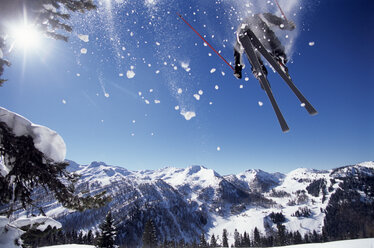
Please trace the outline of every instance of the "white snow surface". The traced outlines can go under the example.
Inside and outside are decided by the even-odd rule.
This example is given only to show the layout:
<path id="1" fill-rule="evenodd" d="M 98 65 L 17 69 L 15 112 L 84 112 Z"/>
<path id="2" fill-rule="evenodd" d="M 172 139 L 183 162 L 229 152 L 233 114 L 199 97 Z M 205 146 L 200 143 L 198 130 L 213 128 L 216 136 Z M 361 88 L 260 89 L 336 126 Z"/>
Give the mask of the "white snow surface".
<path id="1" fill-rule="evenodd" d="M 359 239 L 349 240 L 337 241 L 322 243 L 302 244 L 298 245 L 282 246 L 282 248 L 374 248 L 374 238 L 368 238 L 366 239 Z M 281 248 L 279 247 L 274 247 L 277 248 Z"/>
<path id="2" fill-rule="evenodd" d="M 16 220 L 12 221 L 4 216 L 0 216 L 0 247 L 12 248 L 16 248 L 20 247 L 15 244 L 16 239 L 21 244 L 20 236 L 25 232 L 19 228 L 26 226 L 31 226 L 38 224 L 37 229 L 43 231 L 49 226 L 58 228 L 62 227 L 61 223 L 56 221 L 51 218 L 42 216 L 27 218 L 20 218 Z"/>
<path id="3" fill-rule="evenodd" d="M 374 248 L 374 238 L 369 238 L 367 239 L 359 239 L 351 240 L 337 241 L 322 243 L 302 244 L 298 245 L 284 246 L 278 248 L 359 248 L 357 247 L 364 248 Z M 65 245 L 47 246 L 43 248 L 94 248 L 94 246 L 89 245 L 67 244 Z M 279 247 L 274 247 L 277 248 Z"/>
<path id="4" fill-rule="evenodd" d="M 15 227 L 20 228 L 25 226 L 29 226 L 31 227 L 36 224 L 38 224 L 37 229 L 41 231 L 43 231 L 49 226 L 54 227 L 58 229 L 62 227 L 61 223 L 49 217 L 41 216 L 35 216 L 37 217 L 24 218 L 20 218 L 12 222 L 12 223 Z"/>
<path id="5" fill-rule="evenodd" d="M 51 246 L 46 246 L 42 248 L 93 248 L 96 246 L 91 245 L 75 244 L 67 244 L 63 245 L 59 245 Z"/>
<path id="6" fill-rule="evenodd" d="M 15 245 L 15 240 L 19 240 L 21 235 L 25 232 L 21 230 L 10 223 L 9 219 L 3 216 L 0 216 L 0 247 L 12 248 L 16 248 L 20 247 Z"/>
<path id="7" fill-rule="evenodd" d="M 4 108 L 0 107 L 0 122 L 4 122 L 11 130 L 16 136 L 23 136 L 23 135 L 32 137 L 34 142 L 35 147 L 40 151 L 47 157 L 51 159 L 56 162 L 60 162 L 64 161 L 66 153 L 66 146 L 64 141 L 60 135 L 56 132 L 44 126 L 34 124 L 30 121 L 24 117 L 20 115 L 10 111 Z"/>

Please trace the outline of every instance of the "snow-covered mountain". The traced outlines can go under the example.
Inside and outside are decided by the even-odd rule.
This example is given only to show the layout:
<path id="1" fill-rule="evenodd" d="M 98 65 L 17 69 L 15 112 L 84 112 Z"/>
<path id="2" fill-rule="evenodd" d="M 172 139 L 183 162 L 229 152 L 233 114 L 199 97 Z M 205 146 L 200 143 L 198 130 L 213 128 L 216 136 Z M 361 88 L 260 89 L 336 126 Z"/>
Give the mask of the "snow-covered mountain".
<path id="1" fill-rule="evenodd" d="M 41 194 L 36 198 L 43 203 L 47 215 L 60 221 L 66 231 L 96 229 L 103 220 L 107 212 L 111 210 L 116 221 L 119 232 L 119 240 L 131 246 L 139 245 L 145 222 L 151 218 L 155 223 L 158 239 L 178 240 L 183 239 L 189 242 L 197 239 L 202 232 L 221 236 L 223 228 L 227 230 L 232 241 L 235 228 L 241 233 L 245 231 L 250 232 L 256 227 L 264 234 L 272 232 L 276 227 L 276 221 L 271 217 L 271 213 L 282 213 L 286 219 L 283 223 L 289 231 L 299 231 L 302 235 L 309 232 L 321 232 L 326 215 L 326 209 L 330 203 L 330 198 L 341 188 L 345 178 L 355 179 L 354 189 L 367 201 L 373 202 L 374 198 L 373 189 L 364 189 L 365 182 L 360 178 L 374 178 L 374 162 L 367 162 L 355 165 L 343 167 L 331 170 L 297 169 L 285 175 L 280 173 L 268 173 L 261 170 L 250 170 L 234 175 L 221 176 L 213 170 L 200 166 L 193 166 L 183 169 L 169 167 L 157 170 L 130 171 L 124 168 L 108 165 L 102 162 L 93 162 L 88 165 L 80 165 L 70 161 L 69 170 L 81 175 L 78 184 L 78 189 L 93 193 L 105 190 L 112 197 L 112 201 L 104 208 L 82 212 L 73 212 L 65 209 L 55 202 L 52 197 Z"/>

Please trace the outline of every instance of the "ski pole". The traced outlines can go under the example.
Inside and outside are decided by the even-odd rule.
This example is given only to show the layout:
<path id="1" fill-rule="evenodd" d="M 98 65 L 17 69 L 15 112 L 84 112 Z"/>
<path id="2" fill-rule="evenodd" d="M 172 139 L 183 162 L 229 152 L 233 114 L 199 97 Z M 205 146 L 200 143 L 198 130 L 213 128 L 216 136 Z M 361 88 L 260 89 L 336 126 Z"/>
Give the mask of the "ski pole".
<path id="1" fill-rule="evenodd" d="M 192 29 L 206 44 L 221 58 L 234 72 L 234 68 L 219 54 L 205 39 L 190 25 L 177 11 L 177 15 Z"/>
<path id="2" fill-rule="evenodd" d="M 282 15 L 287 22 L 288 22 L 288 21 L 284 13 L 279 4 L 277 0 L 274 0 L 276 4 L 280 10 L 282 14 Z"/>

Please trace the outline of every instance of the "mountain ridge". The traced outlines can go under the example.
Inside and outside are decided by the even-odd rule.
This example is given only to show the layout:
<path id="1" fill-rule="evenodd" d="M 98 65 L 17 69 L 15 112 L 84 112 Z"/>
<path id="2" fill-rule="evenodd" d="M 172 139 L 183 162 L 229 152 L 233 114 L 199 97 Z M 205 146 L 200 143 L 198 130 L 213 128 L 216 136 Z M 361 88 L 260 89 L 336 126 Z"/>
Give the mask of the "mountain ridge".
<path id="1" fill-rule="evenodd" d="M 90 192 L 106 191 L 114 200 L 101 209 L 91 210 L 82 213 L 68 211 L 55 202 L 44 196 L 40 196 L 40 202 L 48 202 L 44 207 L 48 216 L 55 218 L 61 222 L 68 232 L 72 228 L 83 230 L 96 230 L 110 209 L 118 222 L 119 234 L 118 239 L 132 247 L 139 245 L 145 222 L 150 219 L 154 220 L 157 227 L 157 234 L 160 240 L 178 240 L 183 239 L 188 242 L 198 240 L 200 233 L 205 232 L 208 237 L 213 234 L 220 236 L 224 227 L 229 231 L 229 240 L 233 241 L 233 233 L 236 228 L 240 232 L 251 231 L 256 227 L 264 234 L 270 233 L 276 229 L 276 223 L 269 217 L 271 213 L 282 213 L 285 218 L 283 225 L 290 231 L 299 231 L 302 235 L 315 231 L 321 234 L 326 216 L 325 210 L 329 205 L 330 198 L 337 192 L 345 178 L 355 180 L 354 189 L 370 201 L 374 202 L 374 195 L 370 195 L 370 190 L 362 191 L 363 183 L 358 175 L 365 175 L 372 179 L 374 175 L 374 162 L 370 161 L 328 170 L 321 170 L 301 168 L 296 169 L 286 174 L 278 173 L 268 173 L 259 169 L 255 170 L 251 169 L 234 175 L 228 175 L 222 176 L 215 171 L 202 166 L 196 165 L 183 168 L 167 167 L 155 170 L 130 171 L 122 167 L 108 165 L 103 162 L 94 161 L 88 165 L 80 165 L 70 160 L 71 167 L 67 169 L 81 175 L 76 188 Z M 308 212 L 309 216 L 299 216 Z"/>

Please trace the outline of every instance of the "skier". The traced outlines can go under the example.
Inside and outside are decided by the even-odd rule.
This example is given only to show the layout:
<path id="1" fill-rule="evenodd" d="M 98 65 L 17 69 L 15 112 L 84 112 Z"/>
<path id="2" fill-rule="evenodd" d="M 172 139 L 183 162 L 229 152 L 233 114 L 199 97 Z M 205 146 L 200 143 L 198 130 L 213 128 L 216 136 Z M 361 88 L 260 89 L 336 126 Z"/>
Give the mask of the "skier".
<path id="1" fill-rule="evenodd" d="M 291 30 L 295 29 L 295 25 L 292 21 L 288 21 L 284 19 L 274 15 L 270 13 L 265 13 L 261 14 L 255 14 L 251 16 L 246 18 L 239 26 L 237 30 L 237 40 L 234 49 L 235 67 L 234 76 L 239 79 L 242 77 L 242 68 L 244 68 L 244 64 L 242 61 L 242 54 L 245 50 L 239 40 L 239 36 L 244 34 L 249 29 L 255 34 L 263 45 L 272 55 L 278 62 L 286 73 L 288 68 L 284 65 L 288 62 L 285 52 L 285 49 L 271 28 L 276 26 L 283 30 Z M 264 74 L 267 75 L 267 71 L 261 59 L 261 55 L 257 51 L 256 53 L 258 58 L 261 65 L 261 68 Z M 257 79 L 260 72 L 256 72 L 251 61 L 250 61 L 252 68 L 252 72 Z"/>

